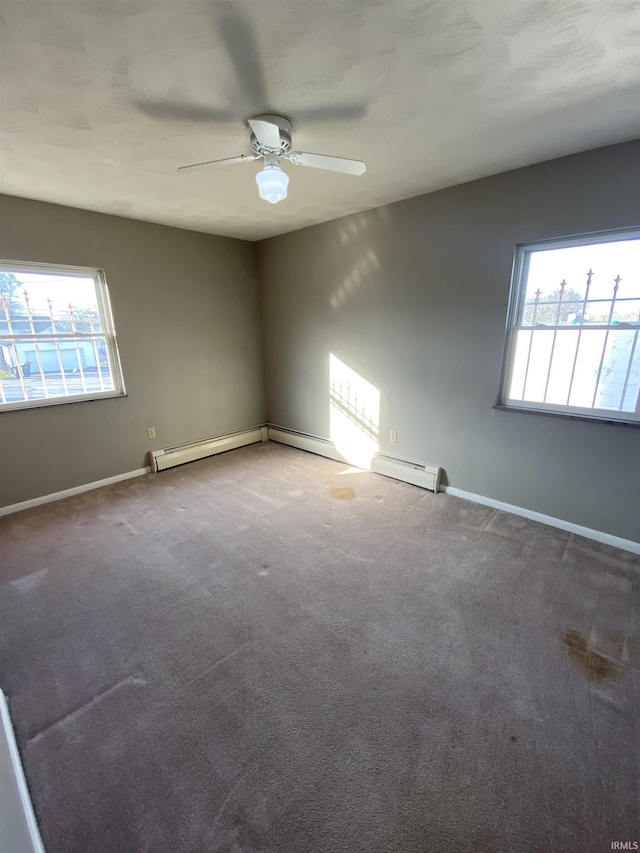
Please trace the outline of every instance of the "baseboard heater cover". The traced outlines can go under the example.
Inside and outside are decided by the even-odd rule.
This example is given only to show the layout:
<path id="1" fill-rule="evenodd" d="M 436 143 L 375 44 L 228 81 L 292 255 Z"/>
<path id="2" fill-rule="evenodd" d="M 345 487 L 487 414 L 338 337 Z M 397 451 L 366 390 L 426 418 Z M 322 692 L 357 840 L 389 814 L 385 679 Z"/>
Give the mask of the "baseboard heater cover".
<path id="1" fill-rule="evenodd" d="M 341 462 L 345 461 L 344 457 L 330 440 L 278 427 L 269 426 L 268 431 L 269 440 L 321 455 Z"/>
<path id="2" fill-rule="evenodd" d="M 370 471 L 401 480 L 437 493 L 439 491 L 442 469 L 438 466 L 428 466 L 421 463 L 379 453 L 373 458 Z"/>
<path id="3" fill-rule="evenodd" d="M 438 466 L 428 466 L 422 463 L 382 453 L 376 453 L 372 459 L 368 470 L 424 488 L 435 492 L 439 492 L 442 469 Z M 342 462 L 350 462 L 332 440 L 297 432 L 274 426 L 269 426 L 268 433 L 269 439 L 281 443 L 321 455 Z"/>
<path id="4" fill-rule="evenodd" d="M 166 469 L 254 443 L 267 440 L 267 428 L 259 426 L 234 433 L 150 452 L 152 471 L 156 473 Z"/>

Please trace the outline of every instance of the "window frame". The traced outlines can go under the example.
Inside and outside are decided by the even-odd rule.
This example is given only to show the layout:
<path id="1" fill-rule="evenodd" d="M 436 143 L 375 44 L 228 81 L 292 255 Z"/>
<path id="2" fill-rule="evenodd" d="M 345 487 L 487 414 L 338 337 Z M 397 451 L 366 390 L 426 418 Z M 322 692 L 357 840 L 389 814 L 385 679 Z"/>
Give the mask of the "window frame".
<path id="1" fill-rule="evenodd" d="M 109 361 L 110 373 L 114 388 L 109 390 L 99 390 L 54 397 L 47 397 L 4 403 L 0 398 L 0 415 L 4 412 L 107 399 L 127 397 L 105 270 L 97 267 L 87 267 L 0 259 L 0 271 L 17 274 L 24 273 L 28 274 L 37 273 L 93 279 L 100 321 L 101 331 L 93 333 L 79 332 L 72 333 L 24 334 L 0 334 L 1 339 L 13 338 L 16 342 L 74 340 L 80 339 L 93 340 L 97 338 L 104 339 Z"/>
<path id="2" fill-rule="evenodd" d="M 564 418 L 634 427 L 640 427 L 640 395 L 634 412 L 625 413 L 613 410 L 587 408 L 560 404 L 509 399 L 508 391 L 515 362 L 517 332 L 519 328 L 518 319 L 522 313 L 525 302 L 530 258 L 534 252 L 627 240 L 640 239 L 640 225 L 623 228 L 516 244 L 511 278 L 499 394 L 496 409 L 546 415 Z M 636 340 L 632 355 L 640 348 L 640 324 L 636 332 Z M 610 330 L 611 324 L 602 324 L 601 328 Z"/>

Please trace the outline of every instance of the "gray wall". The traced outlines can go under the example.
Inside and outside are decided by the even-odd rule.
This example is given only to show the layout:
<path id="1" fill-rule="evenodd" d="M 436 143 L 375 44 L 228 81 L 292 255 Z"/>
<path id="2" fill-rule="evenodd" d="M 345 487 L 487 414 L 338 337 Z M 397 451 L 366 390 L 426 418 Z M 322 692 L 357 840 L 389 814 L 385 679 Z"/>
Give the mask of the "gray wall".
<path id="1" fill-rule="evenodd" d="M 105 268 L 128 397 L 84 402 L 0 414 L 0 507 L 132 470 L 148 465 L 148 451 L 248 427 L 264 421 L 264 393 L 254 244 L 6 196 L 0 198 L 0 258 Z M 145 433 L 148 426 L 155 426 L 158 438 L 150 442 Z"/>
<path id="2" fill-rule="evenodd" d="M 269 422 L 308 433 L 329 437 L 328 358 L 332 352 L 381 391 L 381 450 L 445 467 L 449 485 L 640 542 L 640 431 L 628 427 L 493 410 L 498 394 L 513 254 L 517 243 L 632 225 L 640 222 L 639 142 L 603 149 L 499 175 L 267 240 L 259 245 L 263 331 Z M 387 441 L 391 428 L 398 431 L 397 445 Z"/>
<path id="3" fill-rule="evenodd" d="M 256 277 L 261 277 L 262 338 L 269 421 L 312 434 L 329 436 L 328 362 L 331 351 L 381 391 L 381 450 L 443 466 L 453 486 L 627 538 L 640 541 L 640 431 L 631 428 L 493 410 L 498 391 L 513 251 L 516 243 L 637 224 L 640 220 L 639 142 L 591 152 L 482 180 L 253 244 L 0 195 L 0 258 L 103 267 L 107 273 L 128 397 L 0 414 L 0 507 L 142 467 L 150 450 L 247 427 L 265 420 L 263 373 Z M 157 440 L 147 440 L 146 427 L 156 426 Z M 390 429 L 398 430 L 398 444 L 387 441 Z"/>

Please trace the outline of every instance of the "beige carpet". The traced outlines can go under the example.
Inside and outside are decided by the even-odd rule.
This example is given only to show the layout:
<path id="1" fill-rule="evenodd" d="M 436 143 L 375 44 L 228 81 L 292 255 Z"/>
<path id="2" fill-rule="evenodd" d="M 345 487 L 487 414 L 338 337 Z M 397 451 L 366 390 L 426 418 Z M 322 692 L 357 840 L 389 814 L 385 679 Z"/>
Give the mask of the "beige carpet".
<path id="1" fill-rule="evenodd" d="M 0 519 L 0 686 L 7 694 L 28 781 L 47 853 L 334 853 L 416 853 L 426 851 L 607 851 L 614 841 L 637 840 L 639 727 L 633 710 L 640 683 L 638 621 L 639 558 L 560 531 L 441 494 L 437 495 L 286 447 L 265 443 Z"/>

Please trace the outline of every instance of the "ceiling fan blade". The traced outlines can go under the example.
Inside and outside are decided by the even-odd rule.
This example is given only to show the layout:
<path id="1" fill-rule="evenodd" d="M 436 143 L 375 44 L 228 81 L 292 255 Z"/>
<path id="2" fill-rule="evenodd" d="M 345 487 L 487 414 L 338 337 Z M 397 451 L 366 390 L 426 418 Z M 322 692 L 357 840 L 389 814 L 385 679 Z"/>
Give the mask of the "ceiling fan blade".
<path id="1" fill-rule="evenodd" d="M 256 138 L 261 145 L 267 148 L 280 149 L 280 131 L 278 126 L 266 121 L 258 119 L 249 119 L 248 122 Z"/>
<path id="2" fill-rule="evenodd" d="M 360 176 L 366 171 L 366 165 L 362 161 L 323 155 L 294 151 L 284 156 L 296 165 L 305 166 Z"/>
<path id="3" fill-rule="evenodd" d="M 242 155 L 235 157 L 209 161 L 178 167 L 177 171 L 179 172 L 190 171 L 213 166 L 224 165 L 235 163 L 253 161 L 259 159 L 261 155 Z"/>
<path id="4" fill-rule="evenodd" d="M 194 124 L 204 122 L 229 123 L 239 118 L 230 110 L 222 110 L 199 105 L 166 100 L 153 101 L 142 99 L 135 99 L 133 103 L 140 113 L 152 119 L 173 122 Z"/>
<path id="5" fill-rule="evenodd" d="M 265 85 L 265 78 L 259 49 L 251 16 L 244 17 L 237 8 L 239 4 L 227 1 L 219 4 L 217 21 L 223 45 L 234 71 L 239 85 L 234 100 L 241 103 L 246 114 L 254 110 L 264 110 L 268 103 Z"/>
<path id="6" fill-rule="evenodd" d="M 334 106 L 323 106 L 314 108 L 298 110 L 294 107 L 289 111 L 293 122 L 296 127 L 302 124 L 319 122 L 336 121 L 346 122 L 359 120 L 367 114 L 368 110 L 367 105 L 361 104 L 345 104 Z"/>

